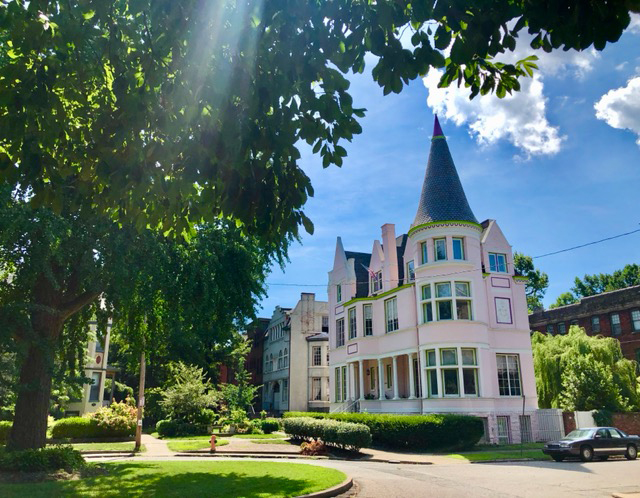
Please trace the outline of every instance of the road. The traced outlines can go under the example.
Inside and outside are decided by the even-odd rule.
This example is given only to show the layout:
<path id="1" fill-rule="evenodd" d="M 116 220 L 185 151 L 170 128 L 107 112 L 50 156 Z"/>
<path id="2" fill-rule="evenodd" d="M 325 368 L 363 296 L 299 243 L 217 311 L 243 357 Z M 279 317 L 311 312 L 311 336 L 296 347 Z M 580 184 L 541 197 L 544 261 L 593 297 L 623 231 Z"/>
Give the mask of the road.
<path id="1" fill-rule="evenodd" d="M 457 462 L 450 464 L 425 465 L 397 464 L 356 461 L 259 459 L 262 461 L 275 461 L 317 465 L 335 468 L 351 476 L 356 483 L 356 498 L 375 498 L 436 497 L 440 498 L 477 497 L 505 498 L 510 497 L 611 497 L 613 493 L 640 493 L 640 460 L 632 461 L 621 459 L 612 459 L 606 462 L 583 463 L 578 461 L 552 462 L 532 462 L 468 464 Z M 214 461 L 219 459 L 195 457 L 168 457 L 164 458 L 137 456 L 134 461 L 157 460 L 191 461 L 204 459 Z M 120 458 L 102 460 L 122 460 Z"/>

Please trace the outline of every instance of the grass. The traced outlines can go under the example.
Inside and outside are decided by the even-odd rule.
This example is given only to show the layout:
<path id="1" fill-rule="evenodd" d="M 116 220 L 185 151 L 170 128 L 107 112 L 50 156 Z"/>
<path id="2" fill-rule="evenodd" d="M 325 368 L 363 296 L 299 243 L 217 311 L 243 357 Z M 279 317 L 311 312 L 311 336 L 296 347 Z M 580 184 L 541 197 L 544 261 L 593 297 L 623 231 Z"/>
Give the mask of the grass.
<path id="1" fill-rule="evenodd" d="M 249 439 L 282 439 L 286 437 L 286 435 L 282 434 L 236 434 L 232 437 L 236 438 Z"/>
<path id="2" fill-rule="evenodd" d="M 22 498 L 26 496 L 33 498 L 57 496 L 78 497 L 152 496 L 157 497 L 214 496 L 218 498 L 235 497 L 257 498 L 298 496 L 326 489 L 342 482 L 347 477 L 343 473 L 333 469 L 297 463 L 234 461 L 203 462 L 199 461 L 181 462 L 146 462 L 107 463 L 102 465 L 109 471 L 107 475 L 67 481 L 49 481 L 36 483 L 0 484 L 0 496 L 7 498 Z"/>
<path id="3" fill-rule="evenodd" d="M 174 441 L 176 440 L 167 442 L 169 450 L 177 452 L 183 451 L 205 449 L 209 449 L 210 445 L 209 441 L 195 440 Z M 224 439 L 219 439 L 215 442 L 217 447 L 222 446 L 229 444 L 229 441 Z"/>
<path id="4" fill-rule="evenodd" d="M 82 451 L 127 451 L 132 452 L 135 446 L 135 442 L 107 442 L 105 443 L 78 443 L 70 445 L 75 449 Z M 144 448 L 141 449 L 144 451 Z"/>
<path id="5" fill-rule="evenodd" d="M 520 451 L 521 445 L 519 444 L 511 444 L 507 445 L 480 445 L 475 447 L 473 451 L 500 451 L 498 452 L 507 451 Z M 542 449 L 545 443 L 525 443 L 521 446 L 525 450 Z"/>
<path id="6" fill-rule="evenodd" d="M 540 450 L 526 450 L 521 453 L 518 451 L 483 451 L 464 453 L 457 453 L 445 455 L 451 458 L 466 460 L 471 462 L 475 462 L 497 460 L 508 460 L 512 459 L 525 458 L 539 460 L 549 460 L 550 458 L 542 453 Z"/>

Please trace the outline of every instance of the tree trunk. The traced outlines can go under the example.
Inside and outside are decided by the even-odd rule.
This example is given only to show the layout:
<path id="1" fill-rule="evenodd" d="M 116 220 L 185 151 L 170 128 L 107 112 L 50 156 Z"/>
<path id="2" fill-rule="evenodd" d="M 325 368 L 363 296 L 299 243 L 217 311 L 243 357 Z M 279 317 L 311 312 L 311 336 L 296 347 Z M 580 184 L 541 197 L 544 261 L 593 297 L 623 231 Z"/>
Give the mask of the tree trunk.
<path id="1" fill-rule="evenodd" d="M 42 340 L 37 343 L 32 344 L 29 348 L 27 356 L 22 365 L 20 373 L 20 382 L 13 425 L 8 442 L 8 448 L 20 450 L 45 447 L 47 426 L 55 351 L 55 341 Z"/>

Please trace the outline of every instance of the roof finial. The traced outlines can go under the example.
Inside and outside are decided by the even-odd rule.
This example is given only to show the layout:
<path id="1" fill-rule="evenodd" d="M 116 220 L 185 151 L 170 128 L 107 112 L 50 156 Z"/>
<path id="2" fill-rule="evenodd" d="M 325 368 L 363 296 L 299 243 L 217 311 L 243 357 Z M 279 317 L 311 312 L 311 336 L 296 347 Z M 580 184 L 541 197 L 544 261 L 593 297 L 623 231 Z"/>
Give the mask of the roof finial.
<path id="1" fill-rule="evenodd" d="M 434 122 L 434 126 L 433 135 L 432 139 L 440 138 L 444 138 L 444 135 L 442 130 L 438 119 L 437 114 L 435 116 Z"/>

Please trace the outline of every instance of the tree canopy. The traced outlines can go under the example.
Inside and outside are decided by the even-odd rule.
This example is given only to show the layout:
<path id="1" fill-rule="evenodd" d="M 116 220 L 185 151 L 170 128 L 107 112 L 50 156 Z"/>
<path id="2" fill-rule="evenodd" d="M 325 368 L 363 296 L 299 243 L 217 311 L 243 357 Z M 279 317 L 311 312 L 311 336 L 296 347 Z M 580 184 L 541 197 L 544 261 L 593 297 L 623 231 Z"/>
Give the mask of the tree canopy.
<path id="1" fill-rule="evenodd" d="M 569 0 L 561 2 L 498 0 L 434 2 L 430 0 L 269 0 L 218 1 L 208 0 L 6 0 L 0 5 L 0 181 L 28 190 L 33 207 L 45 205 L 55 211 L 87 209 L 124 222 L 180 234 L 191 233 L 196 223 L 229 217 L 253 234 L 276 240 L 285 235 L 297 235 L 300 223 L 311 233 L 312 225 L 301 209 L 313 192 L 309 179 L 299 166 L 299 142 L 307 142 L 322 158 L 322 166 L 341 165 L 347 152 L 341 143 L 362 130 L 357 120 L 365 113 L 353 103 L 346 74 L 364 71 L 367 52 L 377 56 L 372 74 L 385 93 L 400 92 L 407 83 L 435 68 L 444 69 L 440 85 L 465 84 L 473 96 L 494 91 L 500 97 L 520 88 L 518 78 L 532 75 L 536 66 L 531 58 L 505 65 L 499 56 L 515 48 L 521 32 L 532 34 L 531 47 L 545 50 L 602 48 L 618 39 L 630 21 L 629 11 L 639 11 L 640 0 Z"/>
<path id="2" fill-rule="evenodd" d="M 550 309 L 553 309 L 575 303 L 580 300 L 574 296 L 571 292 L 566 292 L 559 295 L 556 301 L 549 306 Z"/>
<path id="3" fill-rule="evenodd" d="M 530 313 L 538 309 L 542 309 L 542 300 L 548 287 L 549 283 L 547 274 L 535 268 L 532 257 L 516 252 L 514 254 L 514 267 L 517 274 L 527 277 L 527 282 L 525 288 L 528 308 Z"/>
<path id="4" fill-rule="evenodd" d="M 628 411 L 640 409 L 640 388 L 636 373 L 636 362 L 624 358 L 618 341 L 614 338 L 596 337 L 588 336 L 582 327 L 571 326 L 568 334 L 555 336 L 535 332 L 532 337 L 533 355 L 539 406 L 543 408 L 560 408 L 567 411 L 603 409 L 614 411 Z"/>

